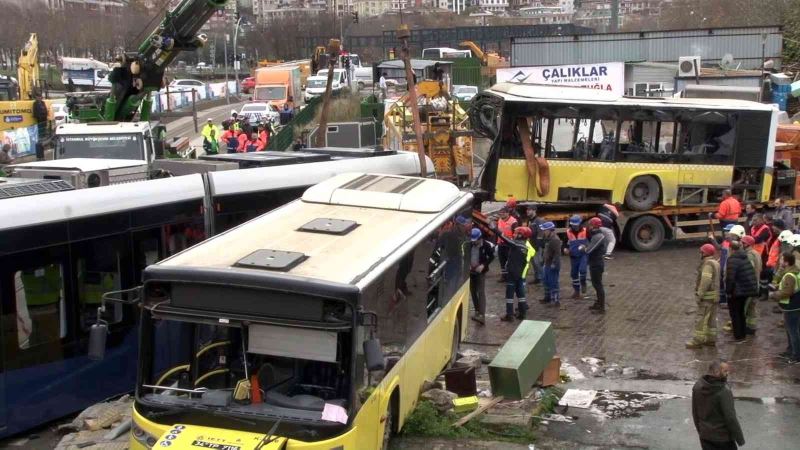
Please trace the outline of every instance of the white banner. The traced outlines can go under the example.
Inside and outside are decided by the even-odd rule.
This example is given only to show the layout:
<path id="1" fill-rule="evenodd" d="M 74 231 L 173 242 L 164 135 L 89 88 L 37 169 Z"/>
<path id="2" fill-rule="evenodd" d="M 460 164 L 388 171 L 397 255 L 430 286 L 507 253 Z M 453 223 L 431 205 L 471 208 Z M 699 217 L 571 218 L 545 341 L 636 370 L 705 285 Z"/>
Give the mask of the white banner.
<path id="1" fill-rule="evenodd" d="M 524 67 L 507 68 L 497 69 L 497 82 L 518 82 L 528 84 L 548 84 L 592 88 L 610 91 L 620 96 L 624 95 L 624 63 L 620 62 L 579 65 Z"/>

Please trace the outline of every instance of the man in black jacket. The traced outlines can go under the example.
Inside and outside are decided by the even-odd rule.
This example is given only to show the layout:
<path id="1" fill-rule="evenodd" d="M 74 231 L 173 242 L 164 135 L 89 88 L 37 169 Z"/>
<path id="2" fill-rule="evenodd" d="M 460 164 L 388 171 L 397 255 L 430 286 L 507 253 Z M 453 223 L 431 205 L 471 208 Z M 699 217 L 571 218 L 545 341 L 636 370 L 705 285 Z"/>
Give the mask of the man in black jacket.
<path id="1" fill-rule="evenodd" d="M 604 258 L 606 255 L 606 247 L 605 234 L 601 229 L 603 222 L 599 217 L 593 217 L 589 222 L 589 241 L 584 251 L 588 256 L 588 263 L 591 281 L 597 297 L 595 303 L 589 308 L 594 312 L 600 314 L 605 314 L 605 292 L 602 280 L 604 269 Z"/>
<path id="2" fill-rule="evenodd" d="M 692 414 L 694 423 L 700 439 L 702 450 L 734 450 L 746 443 L 737 418 L 732 394 L 726 383 L 729 367 L 727 363 L 717 360 L 711 363 L 706 374 L 694 385 L 692 393 Z"/>
<path id="3" fill-rule="evenodd" d="M 731 253 L 726 263 L 725 284 L 734 337 L 734 341 L 738 343 L 744 341 L 746 337 L 746 329 L 745 306 L 748 297 L 754 297 L 758 295 L 759 283 L 755 271 L 739 241 L 732 241 L 730 247 Z"/>
<path id="4" fill-rule="evenodd" d="M 471 318 L 481 325 L 485 324 L 486 295 L 485 292 L 485 278 L 490 264 L 494 258 L 494 246 L 488 241 L 484 239 L 480 229 L 474 228 L 471 231 L 471 241 L 472 243 L 470 251 L 471 256 L 470 263 L 470 291 L 475 313 Z"/>

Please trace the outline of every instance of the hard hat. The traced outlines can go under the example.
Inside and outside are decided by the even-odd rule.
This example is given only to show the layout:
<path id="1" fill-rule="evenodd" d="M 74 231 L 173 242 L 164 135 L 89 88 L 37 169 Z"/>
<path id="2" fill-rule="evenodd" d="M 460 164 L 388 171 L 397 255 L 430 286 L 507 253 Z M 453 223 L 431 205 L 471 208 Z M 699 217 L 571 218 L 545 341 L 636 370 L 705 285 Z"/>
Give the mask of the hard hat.
<path id="1" fill-rule="evenodd" d="M 520 234 L 523 238 L 527 239 L 531 238 L 533 234 L 531 229 L 528 227 L 523 227 L 525 226 L 521 227 L 517 227 L 515 231 Z"/>
<path id="2" fill-rule="evenodd" d="M 539 227 L 541 231 L 551 230 L 555 229 L 555 225 L 553 222 L 549 221 L 547 222 L 541 223 Z"/>
<path id="3" fill-rule="evenodd" d="M 741 225 L 734 225 L 730 230 L 729 232 L 734 235 L 739 237 L 740 239 L 745 236 L 746 232 L 744 227 Z"/>
<path id="4" fill-rule="evenodd" d="M 231 109 L 231 115 L 238 115 L 238 114 L 237 110 L 233 109 L 232 111 Z"/>
<path id="5" fill-rule="evenodd" d="M 517 200 L 513 197 L 509 197 L 506 203 L 506 207 L 511 208 L 515 208 L 517 205 Z"/>
<path id="6" fill-rule="evenodd" d="M 792 231 L 790 230 L 784 230 L 783 232 L 782 230 L 778 236 L 778 241 L 782 243 L 784 242 L 788 242 L 789 240 L 793 235 Z"/>
<path id="7" fill-rule="evenodd" d="M 788 241 L 788 242 L 792 247 L 796 247 L 800 246 L 800 234 L 794 234 Z"/>
<path id="8" fill-rule="evenodd" d="M 207 122 L 213 122 L 212 118 L 208 117 L 207 120 Z"/>
<path id="9" fill-rule="evenodd" d="M 589 224 L 593 226 L 598 228 L 602 226 L 602 220 L 598 217 L 594 217 L 589 220 Z"/>
<path id="10" fill-rule="evenodd" d="M 569 220 L 569 225 L 580 225 L 582 221 L 582 217 L 581 216 L 576 214 L 576 215 L 571 216 Z"/>
<path id="11" fill-rule="evenodd" d="M 482 238 L 482 234 L 481 230 L 477 228 L 473 228 L 471 231 L 470 238 L 473 242 L 478 240 Z"/>
<path id="12" fill-rule="evenodd" d="M 732 231 L 730 230 L 736 225 L 734 224 L 727 224 L 723 229 L 723 231 L 728 232 Z"/>
<path id="13" fill-rule="evenodd" d="M 742 243 L 745 247 L 749 247 L 754 245 L 755 243 L 755 239 L 751 236 L 747 235 L 741 238 Z"/>
<path id="14" fill-rule="evenodd" d="M 700 251 L 703 256 L 711 256 L 715 254 L 716 252 L 716 248 L 711 244 L 705 244 L 700 247 Z"/>

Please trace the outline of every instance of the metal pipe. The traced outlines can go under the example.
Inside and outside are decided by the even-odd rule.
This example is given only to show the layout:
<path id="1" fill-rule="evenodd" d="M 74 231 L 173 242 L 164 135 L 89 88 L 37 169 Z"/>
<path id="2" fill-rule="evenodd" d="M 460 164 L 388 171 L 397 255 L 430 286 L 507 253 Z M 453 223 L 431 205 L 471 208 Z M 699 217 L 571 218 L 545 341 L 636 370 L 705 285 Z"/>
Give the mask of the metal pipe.
<path id="1" fill-rule="evenodd" d="M 234 58 L 235 83 L 235 90 L 238 97 L 239 94 L 239 68 L 240 64 L 237 43 L 239 28 L 241 20 L 241 16 L 237 21 L 234 36 L 233 46 Z"/>
<path id="2" fill-rule="evenodd" d="M 411 105 L 414 131 L 416 136 L 417 152 L 419 157 L 420 169 L 420 173 L 423 178 L 427 176 L 427 172 L 425 151 L 420 120 L 420 116 L 413 71 L 410 59 L 410 52 L 408 44 L 408 40 L 410 36 L 410 32 L 407 25 L 401 25 L 398 30 L 397 35 L 402 44 L 402 48 L 401 52 L 405 70 L 408 89 L 408 99 Z"/>

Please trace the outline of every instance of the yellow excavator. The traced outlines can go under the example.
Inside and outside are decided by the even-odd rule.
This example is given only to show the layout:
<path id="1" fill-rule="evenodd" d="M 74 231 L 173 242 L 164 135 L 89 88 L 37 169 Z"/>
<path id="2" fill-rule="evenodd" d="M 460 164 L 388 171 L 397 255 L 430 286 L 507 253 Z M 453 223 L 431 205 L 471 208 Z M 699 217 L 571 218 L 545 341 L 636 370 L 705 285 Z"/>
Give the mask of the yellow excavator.
<path id="1" fill-rule="evenodd" d="M 20 53 L 17 70 L 17 80 L 10 76 L 0 76 L 0 144 L 12 144 L 12 154 L 18 155 L 30 153 L 35 142 L 36 124 L 33 114 L 33 104 L 37 94 L 43 94 L 43 87 L 39 80 L 38 43 L 37 33 L 32 33 Z M 52 114 L 51 101 L 45 100 L 50 120 L 52 120 Z"/>
<path id="2" fill-rule="evenodd" d="M 509 67 L 509 61 L 498 54 L 494 52 L 484 52 L 477 44 L 472 41 L 462 41 L 459 46 L 470 49 L 475 57 L 481 60 L 481 65 L 487 69 L 482 70 L 484 76 L 495 77 L 497 68 L 502 68 Z"/>

